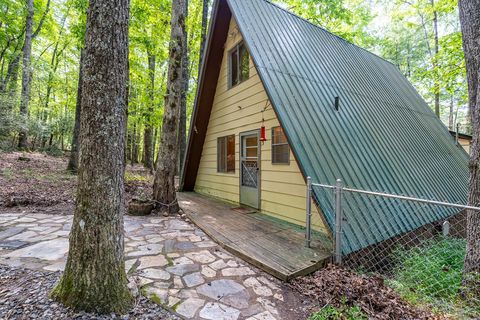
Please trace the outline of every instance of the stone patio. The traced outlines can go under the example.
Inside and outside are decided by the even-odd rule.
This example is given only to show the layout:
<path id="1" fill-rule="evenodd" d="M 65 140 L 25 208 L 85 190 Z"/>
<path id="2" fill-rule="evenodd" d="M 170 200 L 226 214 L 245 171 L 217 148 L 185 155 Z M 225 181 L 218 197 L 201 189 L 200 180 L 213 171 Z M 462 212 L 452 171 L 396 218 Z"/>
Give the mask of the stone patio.
<path id="1" fill-rule="evenodd" d="M 142 292 L 157 303 L 187 319 L 234 320 L 238 319 L 259 320 L 282 319 L 278 306 L 284 299 L 284 293 L 279 281 L 226 252 L 195 226 L 180 219 L 171 217 L 134 217 L 126 216 L 125 221 L 125 236 L 126 269 L 131 279 L 137 282 Z M 73 216 L 53 216 L 37 214 L 1 214 L 0 219 L 0 264 L 52 271 L 60 271 L 64 268 L 68 251 L 68 237 Z"/>

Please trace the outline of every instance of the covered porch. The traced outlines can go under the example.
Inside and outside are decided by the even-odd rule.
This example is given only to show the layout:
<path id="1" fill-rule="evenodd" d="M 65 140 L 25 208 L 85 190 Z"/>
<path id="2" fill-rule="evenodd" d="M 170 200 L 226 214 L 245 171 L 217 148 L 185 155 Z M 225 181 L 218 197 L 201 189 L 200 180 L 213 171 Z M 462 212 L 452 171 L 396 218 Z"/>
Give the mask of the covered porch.
<path id="1" fill-rule="evenodd" d="M 305 275 L 315 271 L 322 267 L 330 258 L 330 254 L 322 244 L 313 242 L 311 248 L 305 247 L 305 236 L 300 228 L 281 221 L 258 213 L 243 213 L 236 211 L 234 205 L 191 192 L 178 193 L 179 204 L 189 219 L 224 248 L 234 254 L 255 266 L 282 280 L 287 281 L 298 276 Z"/>

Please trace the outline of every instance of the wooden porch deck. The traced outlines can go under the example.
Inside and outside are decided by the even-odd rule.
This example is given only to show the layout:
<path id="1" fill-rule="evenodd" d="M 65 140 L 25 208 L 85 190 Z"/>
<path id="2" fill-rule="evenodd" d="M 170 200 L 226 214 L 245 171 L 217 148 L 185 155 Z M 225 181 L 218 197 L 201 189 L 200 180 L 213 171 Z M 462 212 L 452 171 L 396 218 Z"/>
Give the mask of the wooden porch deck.
<path id="1" fill-rule="evenodd" d="M 178 197 L 180 206 L 192 221 L 222 247 L 255 266 L 282 280 L 287 281 L 295 277 L 308 274 L 321 268 L 330 257 L 330 254 L 315 248 L 306 248 L 304 234 L 282 223 L 263 218 L 261 214 L 245 214 L 234 211 L 232 205 L 195 193 L 179 193 Z"/>

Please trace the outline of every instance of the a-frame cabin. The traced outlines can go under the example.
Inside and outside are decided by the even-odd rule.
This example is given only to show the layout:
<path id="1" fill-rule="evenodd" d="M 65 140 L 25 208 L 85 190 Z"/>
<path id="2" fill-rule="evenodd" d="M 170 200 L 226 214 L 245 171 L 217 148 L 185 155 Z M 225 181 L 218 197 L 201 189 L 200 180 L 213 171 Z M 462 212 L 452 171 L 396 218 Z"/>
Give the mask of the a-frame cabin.
<path id="1" fill-rule="evenodd" d="M 263 213 L 299 225 L 305 225 L 306 177 L 311 176 L 314 182 L 332 184 L 340 177 L 348 186 L 453 202 L 466 202 L 468 169 L 466 153 L 457 146 L 446 128 L 395 65 L 265 0 L 219 0 L 214 4 L 206 52 L 202 66 L 181 186 L 184 191 L 193 191 L 233 203 L 254 208 Z M 353 252 L 443 218 L 448 213 L 440 211 L 411 216 L 410 211 L 419 209 L 407 204 L 401 207 L 383 206 L 376 198 L 362 198 L 345 204 L 344 209 L 351 218 L 345 227 L 344 253 Z M 333 227 L 334 215 L 330 191 L 315 189 L 315 207 L 319 216 L 315 228 L 328 234 Z M 366 232 L 367 227 L 387 229 L 381 238 L 371 238 Z"/>

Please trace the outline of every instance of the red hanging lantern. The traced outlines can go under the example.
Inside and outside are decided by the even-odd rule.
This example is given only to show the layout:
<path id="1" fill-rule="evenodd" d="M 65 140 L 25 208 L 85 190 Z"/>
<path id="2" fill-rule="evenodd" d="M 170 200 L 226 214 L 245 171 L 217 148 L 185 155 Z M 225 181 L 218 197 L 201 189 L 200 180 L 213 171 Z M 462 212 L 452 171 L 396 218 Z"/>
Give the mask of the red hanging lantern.
<path id="1" fill-rule="evenodd" d="M 267 141 L 266 135 L 266 131 L 265 127 L 262 122 L 262 124 L 260 134 L 260 140 L 263 144 L 266 140 Z"/>

